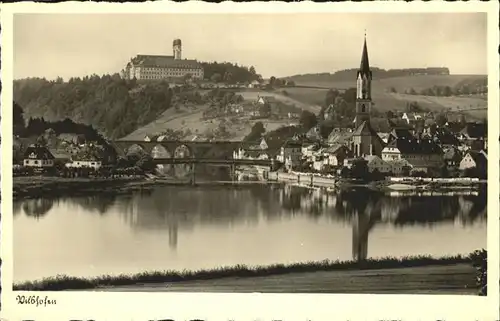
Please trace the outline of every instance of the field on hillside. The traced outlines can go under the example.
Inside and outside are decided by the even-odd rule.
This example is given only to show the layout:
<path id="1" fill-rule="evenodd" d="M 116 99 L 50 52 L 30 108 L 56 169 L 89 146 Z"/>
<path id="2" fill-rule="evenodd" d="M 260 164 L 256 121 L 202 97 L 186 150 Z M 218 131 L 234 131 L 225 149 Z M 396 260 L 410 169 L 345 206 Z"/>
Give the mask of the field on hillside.
<path id="1" fill-rule="evenodd" d="M 235 93 L 242 96 L 245 100 L 252 101 L 256 101 L 259 96 L 271 96 L 285 104 L 294 105 L 300 109 L 307 110 L 314 113 L 318 113 L 321 109 L 320 105 L 314 103 L 307 99 L 297 99 L 290 95 L 290 97 L 283 95 L 282 90 L 284 90 L 290 93 L 289 89 L 290 90 L 299 89 L 297 88 L 284 88 L 281 90 L 273 92 L 263 91 L 240 91 Z M 313 97 L 321 96 L 318 91 L 314 91 Z M 327 92 L 323 90 L 326 93 Z M 323 97 L 324 100 L 324 94 Z"/>
<path id="2" fill-rule="evenodd" d="M 416 102 L 422 107 L 435 111 L 439 111 L 450 108 L 455 109 L 458 107 L 463 108 L 472 108 L 483 107 L 487 105 L 486 99 L 482 97 L 440 97 L 402 94 L 404 91 L 412 88 L 417 91 L 434 86 L 448 86 L 452 87 L 465 81 L 483 78 L 486 76 L 462 75 L 423 75 L 421 76 L 415 76 L 387 78 L 378 80 L 373 80 L 372 87 L 372 97 L 374 102 L 374 106 L 378 111 L 383 112 L 390 110 L 405 110 L 407 102 Z M 296 85 L 316 87 L 320 88 L 285 88 L 291 97 L 305 101 L 314 101 L 325 98 L 327 88 L 342 89 L 352 88 L 356 86 L 355 79 L 351 82 L 316 82 L 298 83 Z M 473 117 L 483 117 L 487 114 L 486 110 L 480 111 L 467 112 Z M 394 87 L 398 93 L 390 93 L 388 89 Z"/>
<path id="3" fill-rule="evenodd" d="M 225 121 L 225 126 L 230 135 L 229 140 L 241 140 L 250 133 L 254 124 L 259 121 L 263 122 L 266 131 L 272 131 L 283 126 L 296 125 L 297 121 L 286 120 L 278 121 L 263 119 L 252 120 L 247 117 L 231 117 L 203 120 L 203 112 L 210 107 L 207 105 L 200 105 L 196 106 L 180 106 L 177 110 L 173 108 L 167 110 L 156 120 L 136 130 L 122 139 L 141 140 L 147 135 L 156 135 L 167 129 L 178 130 L 188 130 L 192 133 L 183 139 L 190 140 L 196 137 L 203 138 L 205 133 L 215 130 L 219 125 L 221 121 Z M 317 112 L 315 108 L 303 103 L 278 94 L 270 94 L 266 92 L 238 92 L 247 100 L 252 101 L 256 100 L 258 95 L 274 96 L 278 100 L 304 107 L 303 109 L 313 110 Z"/>

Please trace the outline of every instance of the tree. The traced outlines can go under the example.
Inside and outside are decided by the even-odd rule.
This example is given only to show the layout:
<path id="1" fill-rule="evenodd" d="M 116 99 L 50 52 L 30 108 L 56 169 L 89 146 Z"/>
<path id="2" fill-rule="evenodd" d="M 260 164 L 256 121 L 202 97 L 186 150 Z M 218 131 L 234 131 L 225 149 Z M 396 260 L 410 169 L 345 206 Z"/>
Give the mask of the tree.
<path id="1" fill-rule="evenodd" d="M 452 88 L 451 90 L 450 86 L 445 86 L 443 91 L 443 95 L 449 97 L 450 95 L 451 97 L 453 93 L 452 92 Z"/>
<path id="2" fill-rule="evenodd" d="M 219 83 L 222 79 L 222 78 L 221 74 L 217 73 L 216 73 L 212 75 L 210 79 L 214 82 L 217 83 Z"/>
<path id="3" fill-rule="evenodd" d="M 351 174 L 352 178 L 365 180 L 366 179 L 367 179 L 369 174 L 368 163 L 367 161 L 361 158 L 360 158 L 353 160 L 353 161 L 351 169 Z"/>
<path id="4" fill-rule="evenodd" d="M 24 133 L 25 127 L 25 122 L 23 114 L 23 109 L 15 102 L 13 102 L 13 131 L 15 135 L 19 135 L 20 137 Z"/>
<path id="5" fill-rule="evenodd" d="M 263 134 L 265 133 L 265 129 L 263 123 L 259 121 L 260 122 L 256 122 L 253 126 L 250 133 L 244 138 L 244 141 L 256 141 L 262 138 Z"/>
<path id="6" fill-rule="evenodd" d="M 259 109 L 259 112 L 261 116 L 265 117 L 269 117 L 271 113 L 271 107 L 268 103 L 264 103 Z"/>
<path id="7" fill-rule="evenodd" d="M 435 116 L 435 121 L 437 125 L 437 126 L 442 127 L 446 124 L 448 120 L 447 119 L 446 115 L 444 113 L 440 113 Z"/>
<path id="8" fill-rule="evenodd" d="M 341 94 L 336 90 L 331 89 L 326 93 L 324 105 L 327 107 L 330 105 L 335 103 L 335 99 Z"/>
<path id="9" fill-rule="evenodd" d="M 304 110 L 301 115 L 300 118 L 299 122 L 302 127 L 306 130 L 308 130 L 317 125 L 317 120 L 316 115 L 311 112 Z"/>

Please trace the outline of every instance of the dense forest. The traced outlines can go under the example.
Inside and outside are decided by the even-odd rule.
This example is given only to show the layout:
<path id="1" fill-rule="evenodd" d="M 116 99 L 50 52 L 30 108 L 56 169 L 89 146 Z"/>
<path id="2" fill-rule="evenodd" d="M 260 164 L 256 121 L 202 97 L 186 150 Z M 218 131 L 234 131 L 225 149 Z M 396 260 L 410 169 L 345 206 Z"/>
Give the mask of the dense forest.
<path id="1" fill-rule="evenodd" d="M 201 62 L 204 69 L 204 78 L 215 82 L 238 83 L 250 82 L 256 80 L 260 80 L 263 78 L 258 74 L 253 66 L 249 67 L 239 65 L 227 62 L 222 63 L 212 62 Z"/>
<path id="2" fill-rule="evenodd" d="M 24 109 L 25 119 L 31 118 L 42 118 L 46 121 L 58 121 L 68 118 L 75 122 L 93 126 L 109 138 L 119 138 L 131 132 L 140 126 L 144 125 L 156 119 L 159 115 L 172 106 L 174 94 L 167 82 L 157 82 L 139 85 L 135 80 L 125 80 L 116 75 L 111 76 L 107 75 L 101 76 L 94 75 L 90 77 L 78 78 L 71 78 L 67 83 L 59 79 L 54 81 L 38 78 L 32 78 L 14 81 L 14 100 Z"/>
<path id="3" fill-rule="evenodd" d="M 420 68 L 394 69 L 385 70 L 380 68 L 371 67 L 373 78 L 379 79 L 386 78 L 419 75 L 449 75 L 450 73 L 448 68 L 443 67 L 443 68 L 438 67 Z M 295 75 L 286 78 L 298 82 L 313 82 L 350 81 L 356 78 L 358 68 L 352 68 L 338 71 L 334 73 L 325 73 L 309 74 Z"/>

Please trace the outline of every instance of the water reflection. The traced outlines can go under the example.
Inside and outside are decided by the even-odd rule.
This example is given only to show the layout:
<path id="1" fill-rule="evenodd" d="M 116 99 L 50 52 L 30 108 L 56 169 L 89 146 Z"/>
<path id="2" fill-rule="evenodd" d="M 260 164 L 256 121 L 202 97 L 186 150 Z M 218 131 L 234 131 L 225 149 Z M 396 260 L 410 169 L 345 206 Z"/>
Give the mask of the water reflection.
<path id="1" fill-rule="evenodd" d="M 168 234 L 169 247 L 174 250 L 179 246 L 179 231 L 193 231 L 196 227 L 208 226 L 229 229 L 239 226 L 256 226 L 262 222 L 266 224 L 303 217 L 312 221 L 326 220 L 352 226 L 352 256 L 356 261 L 368 258 L 368 245 L 370 232 L 378 225 L 389 225 L 400 229 L 409 226 L 431 227 L 445 223 L 460 226 L 471 226 L 486 219 L 486 192 L 480 192 L 473 195 L 427 196 L 412 194 L 385 194 L 365 189 L 359 189 L 330 192 L 320 189 L 310 189 L 298 186 L 266 185 L 248 185 L 197 187 L 184 186 L 178 187 L 158 187 L 152 191 L 137 193 L 127 196 L 96 195 L 89 197 L 76 197 L 55 200 L 43 199 L 14 202 L 14 212 L 15 216 L 22 209 L 26 216 L 39 219 L 48 214 L 56 203 L 63 203 L 80 208 L 86 213 L 105 215 L 110 212 L 119 213 L 123 222 L 136 232 L 163 231 Z"/>

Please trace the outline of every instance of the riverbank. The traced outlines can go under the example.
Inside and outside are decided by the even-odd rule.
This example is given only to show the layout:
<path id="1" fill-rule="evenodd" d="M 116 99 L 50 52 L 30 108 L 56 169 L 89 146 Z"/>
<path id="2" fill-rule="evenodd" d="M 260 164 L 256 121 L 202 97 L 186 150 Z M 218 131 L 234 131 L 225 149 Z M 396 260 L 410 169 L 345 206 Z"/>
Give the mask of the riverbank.
<path id="1" fill-rule="evenodd" d="M 382 192 L 401 191 L 419 190 L 445 192 L 459 190 L 478 190 L 486 187 L 488 181 L 468 178 L 454 178 L 450 179 L 442 178 L 424 178 L 402 177 L 392 177 L 383 180 L 367 182 L 359 180 L 340 178 L 336 176 L 296 172 L 284 173 L 286 172 L 269 172 L 266 179 L 271 182 L 293 183 L 312 187 L 341 188 L 339 189 L 362 188 L 368 188 L 373 190 Z"/>
<path id="2" fill-rule="evenodd" d="M 233 186 L 253 184 L 266 184 L 274 182 L 260 181 L 215 181 L 197 182 L 192 185 L 188 178 L 185 180 L 162 178 L 149 179 L 141 176 L 126 178 L 70 178 L 54 177 L 31 176 L 27 177 L 13 177 L 13 200 L 20 199 L 45 198 L 66 196 L 107 195 L 105 194 L 116 195 L 127 194 L 138 191 L 151 191 L 156 187 L 160 186 L 183 185 L 200 186 L 211 185 L 218 186 L 229 185 Z"/>
<path id="3" fill-rule="evenodd" d="M 403 285 L 392 284 L 397 280 L 401 281 L 407 279 L 409 274 L 418 275 L 418 283 L 415 278 L 410 279 L 423 289 L 431 290 L 439 284 L 445 288 L 446 284 L 455 283 L 460 289 L 472 289 L 476 291 L 474 268 L 469 257 L 459 256 L 436 258 L 424 256 L 417 257 L 370 259 L 363 261 L 333 261 L 327 260 L 316 262 L 297 263 L 288 265 L 280 264 L 265 266 L 249 267 L 242 265 L 231 267 L 223 267 L 209 270 L 189 271 L 156 271 L 140 273 L 135 275 L 102 276 L 95 278 L 80 278 L 68 276 L 59 276 L 32 282 L 26 282 L 14 285 L 14 290 L 37 291 L 124 289 L 155 289 L 162 292 L 165 288 L 184 288 L 188 283 L 195 288 L 204 288 L 208 291 L 215 288 L 228 290 L 232 286 L 231 292 L 247 291 L 265 291 L 259 288 L 271 290 L 270 284 L 283 283 L 278 288 L 279 292 L 291 291 L 290 286 L 294 285 L 293 280 L 302 279 L 304 286 L 304 292 L 316 292 L 316 288 L 328 279 L 328 274 L 334 280 L 346 282 L 336 287 L 334 282 L 329 292 L 336 292 L 340 289 L 349 290 L 349 284 L 356 281 L 359 286 L 365 281 L 367 285 L 379 281 L 379 289 L 385 288 L 389 289 Z M 370 275 L 378 275 L 378 279 L 368 280 Z M 365 291 L 371 292 L 371 288 L 367 287 Z M 352 289 L 363 291 L 355 287 Z"/>
<path id="4" fill-rule="evenodd" d="M 349 294 L 418 294 L 451 295 L 477 295 L 478 290 L 474 283 L 474 276 L 475 270 L 468 264 L 458 264 L 450 266 L 432 266 L 374 270 L 342 271 L 329 271 L 298 273 L 292 273 L 280 275 L 246 278 L 231 277 L 217 280 L 206 280 L 171 283 L 147 283 L 131 285 L 99 287 L 93 291 L 120 292 L 188 292 L 253 293 L 257 292 L 266 293 L 326 293 Z"/>

